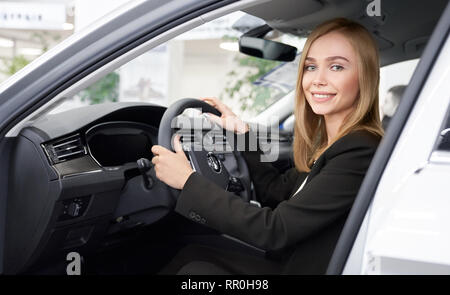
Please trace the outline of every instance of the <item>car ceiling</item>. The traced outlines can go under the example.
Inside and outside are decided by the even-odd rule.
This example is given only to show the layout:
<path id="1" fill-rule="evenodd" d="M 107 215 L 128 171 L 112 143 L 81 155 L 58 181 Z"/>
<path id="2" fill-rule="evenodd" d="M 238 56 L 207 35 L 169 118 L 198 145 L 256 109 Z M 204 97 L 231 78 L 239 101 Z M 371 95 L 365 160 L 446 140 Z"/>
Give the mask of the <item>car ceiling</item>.
<path id="1" fill-rule="evenodd" d="M 447 4 L 448 0 L 434 0 L 430 1 L 414 0 L 399 0 L 393 1 L 379 0 L 381 8 L 381 16 L 371 17 L 367 15 L 367 6 L 374 1 L 370 0 L 276 0 L 243 10 L 247 13 L 265 20 L 272 28 L 299 36 L 307 36 L 315 26 L 327 20 L 338 17 L 344 17 L 359 22 L 371 32 L 378 44 L 380 52 L 380 62 L 381 66 L 420 57 L 423 50 L 432 32 Z"/>

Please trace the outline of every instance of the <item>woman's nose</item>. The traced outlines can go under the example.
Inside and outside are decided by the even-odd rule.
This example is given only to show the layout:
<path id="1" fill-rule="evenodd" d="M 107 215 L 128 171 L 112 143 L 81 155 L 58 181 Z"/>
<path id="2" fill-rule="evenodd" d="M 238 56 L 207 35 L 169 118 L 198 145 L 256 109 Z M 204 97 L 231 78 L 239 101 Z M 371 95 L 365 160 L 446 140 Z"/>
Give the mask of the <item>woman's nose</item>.
<path id="1" fill-rule="evenodd" d="M 317 69 L 319 70 L 315 71 L 315 75 L 313 80 L 312 82 L 314 86 L 320 86 L 327 85 L 325 74 L 323 70 L 321 69 Z"/>

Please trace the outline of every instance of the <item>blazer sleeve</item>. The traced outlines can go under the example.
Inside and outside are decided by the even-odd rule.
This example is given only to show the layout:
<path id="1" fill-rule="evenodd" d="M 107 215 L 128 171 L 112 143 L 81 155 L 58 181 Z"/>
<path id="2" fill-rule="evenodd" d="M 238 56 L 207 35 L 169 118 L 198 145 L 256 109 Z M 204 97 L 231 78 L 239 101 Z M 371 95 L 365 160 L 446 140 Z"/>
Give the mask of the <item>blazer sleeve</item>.
<path id="1" fill-rule="evenodd" d="M 245 160 L 248 166 L 250 173 L 250 175 L 254 185 L 257 199 L 264 204 L 270 203 L 271 204 L 275 203 L 276 204 L 290 197 L 290 195 L 294 187 L 297 183 L 302 181 L 306 178 L 307 174 L 306 172 L 300 173 L 294 168 L 289 169 L 285 172 L 281 173 L 270 162 L 261 162 L 262 153 L 258 146 L 256 151 L 250 151 L 246 146 L 246 150 L 243 154 Z M 237 135 L 244 137 L 244 142 L 250 142 L 249 137 L 257 135 L 250 131 L 243 135 Z"/>
<path id="2" fill-rule="evenodd" d="M 349 212 L 376 149 L 376 146 L 343 144 L 344 148 L 331 157 L 319 173 L 308 182 L 300 192 L 293 197 L 280 203 L 274 210 L 268 207 L 259 208 L 244 201 L 235 195 L 222 189 L 212 182 L 197 173 L 191 174 L 186 183 L 178 199 L 175 210 L 182 215 L 262 249 L 269 250 L 278 250 L 299 242 L 320 231 Z"/>

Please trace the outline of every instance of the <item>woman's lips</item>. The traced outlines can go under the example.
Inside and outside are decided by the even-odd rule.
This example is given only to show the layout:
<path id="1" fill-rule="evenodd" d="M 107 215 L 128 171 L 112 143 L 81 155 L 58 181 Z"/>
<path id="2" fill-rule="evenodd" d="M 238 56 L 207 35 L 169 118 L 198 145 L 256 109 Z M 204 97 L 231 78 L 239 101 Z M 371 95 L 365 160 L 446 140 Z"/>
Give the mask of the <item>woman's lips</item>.
<path id="1" fill-rule="evenodd" d="M 330 100 L 336 96 L 336 93 L 320 92 L 311 92 L 312 96 L 314 100 L 320 102 L 324 102 Z"/>

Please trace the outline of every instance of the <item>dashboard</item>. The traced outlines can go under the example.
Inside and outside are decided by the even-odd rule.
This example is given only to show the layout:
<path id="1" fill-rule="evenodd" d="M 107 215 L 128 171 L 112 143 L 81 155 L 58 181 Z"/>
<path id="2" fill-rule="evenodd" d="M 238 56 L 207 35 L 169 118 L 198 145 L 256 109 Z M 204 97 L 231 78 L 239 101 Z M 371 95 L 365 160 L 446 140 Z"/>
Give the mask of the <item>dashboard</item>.
<path id="1" fill-rule="evenodd" d="M 9 206 L 8 211 L 5 249 L 6 253 L 5 265 L 8 272 L 15 273 L 21 272 L 60 253 L 67 253 L 74 249 L 81 254 L 94 252 L 105 241 L 105 237 L 140 226 L 154 223 L 169 213 L 172 209 L 175 201 L 171 196 L 166 186 L 157 180 L 151 190 L 143 185 L 143 177 L 137 167 L 136 161 L 140 158 L 152 159 L 151 146 L 157 143 L 159 123 L 166 108 L 146 103 L 113 103 L 108 104 L 88 106 L 42 117 L 23 128 L 16 140 L 10 168 Z"/>
<path id="2" fill-rule="evenodd" d="M 93 127 L 86 132 L 86 141 L 88 150 L 92 158 L 102 167 L 114 167 L 135 162 L 141 158 L 151 159 L 153 155 L 150 148 L 157 143 L 158 130 L 154 127 L 141 123 L 122 121 L 117 122 L 108 122 L 99 124 Z"/>

